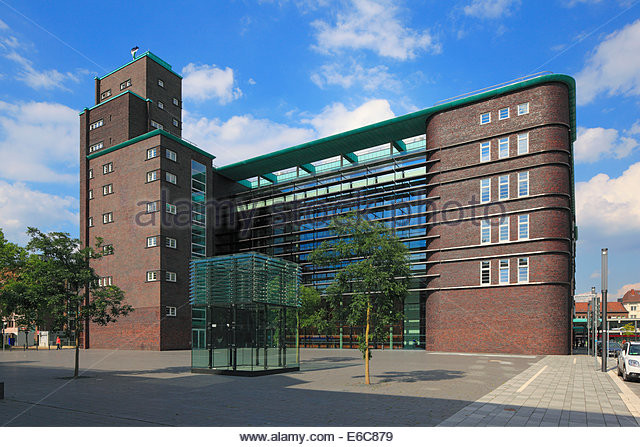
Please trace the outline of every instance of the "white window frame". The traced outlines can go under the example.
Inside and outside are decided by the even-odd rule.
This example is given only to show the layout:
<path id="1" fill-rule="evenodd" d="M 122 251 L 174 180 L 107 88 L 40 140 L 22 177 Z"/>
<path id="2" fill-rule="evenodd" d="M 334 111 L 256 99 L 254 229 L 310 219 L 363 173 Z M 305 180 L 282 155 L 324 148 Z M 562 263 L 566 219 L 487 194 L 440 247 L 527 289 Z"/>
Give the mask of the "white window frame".
<path id="1" fill-rule="evenodd" d="M 113 184 L 108 184 L 103 186 L 103 196 L 113 194 Z"/>
<path id="2" fill-rule="evenodd" d="M 89 189 L 91 190 L 88 190 L 88 200 L 92 200 L 94 198 L 93 193 L 93 189 Z"/>
<path id="3" fill-rule="evenodd" d="M 150 124 L 152 128 L 153 127 L 157 129 L 163 130 L 164 128 L 164 126 L 163 125 L 159 123 L 154 120 L 150 120 Z"/>
<path id="4" fill-rule="evenodd" d="M 177 247 L 177 240 L 174 238 L 167 237 L 165 241 L 165 246 L 169 248 L 176 249 Z"/>
<path id="5" fill-rule="evenodd" d="M 157 247 L 158 245 L 158 236 L 149 236 L 151 237 L 147 237 L 146 247 L 149 248 Z"/>
<path id="6" fill-rule="evenodd" d="M 492 243 L 491 242 L 491 227 L 490 220 L 484 219 L 480 221 L 480 228 L 481 232 L 480 236 L 481 242 L 479 242 L 483 245 Z M 486 241 L 485 239 L 485 233 L 488 233 L 488 237 Z"/>
<path id="7" fill-rule="evenodd" d="M 508 173 L 507 175 L 503 175 L 499 176 L 498 181 L 499 179 L 498 190 L 498 199 L 501 200 L 508 200 L 509 198 L 509 189 L 510 177 Z M 503 188 L 506 183 L 506 197 L 503 197 Z"/>
<path id="8" fill-rule="evenodd" d="M 177 119 L 173 118 L 172 121 L 173 126 L 179 128 L 180 124 L 180 123 Z"/>
<path id="9" fill-rule="evenodd" d="M 530 215 L 528 214 L 518 216 L 518 240 L 528 240 L 530 237 Z M 526 229 L 526 234 L 524 237 L 522 234 L 524 229 Z"/>
<path id="10" fill-rule="evenodd" d="M 177 282 L 177 275 L 175 272 L 167 271 L 165 273 L 165 280 L 168 282 Z"/>
<path id="11" fill-rule="evenodd" d="M 147 271 L 146 274 L 147 282 L 153 282 L 158 281 L 158 272 L 156 271 Z"/>
<path id="12" fill-rule="evenodd" d="M 113 244 L 107 244 L 102 247 L 103 249 L 103 254 L 106 255 L 110 255 L 114 254 Z"/>
<path id="13" fill-rule="evenodd" d="M 529 113 L 529 102 L 525 102 L 527 103 L 518 104 L 517 109 L 517 115 L 519 116 L 524 115 Z"/>
<path id="14" fill-rule="evenodd" d="M 103 165 L 103 175 L 105 175 L 113 172 L 113 162 L 110 162 Z"/>
<path id="15" fill-rule="evenodd" d="M 491 112 L 487 112 L 480 114 L 480 125 L 483 125 L 491 123 Z M 488 118 L 486 122 L 483 122 L 485 117 L 487 117 Z"/>
<path id="16" fill-rule="evenodd" d="M 173 184 L 177 184 L 177 176 L 174 174 L 169 172 L 165 172 L 165 177 L 166 181 Z"/>
<path id="17" fill-rule="evenodd" d="M 510 108 L 508 107 L 500 109 L 499 108 L 498 114 L 499 120 L 501 120 L 508 119 L 510 116 Z M 505 111 L 506 109 L 506 116 L 502 117 L 502 112 Z"/>
<path id="18" fill-rule="evenodd" d="M 158 152 L 157 147 L 155 147 L 147 150 L 147 160 L 150 159 L 156 158 L 158 156 Z"/>
<path id="19" fill-rule="evenodd" d="M 170 203 L 166 203 L 165 210 L 168 214 L 176 215 L 177 214 L 177 210 L 176 206 Z"/>
<path id="20" fill-rule="evenodd" d="M 490 260 L 488 261 L 480 261 L 480 285 L 490 285 L 491 283 L 491 262 Z M 485 271 L 488 272 L 488 278 L 487 282 L 483 282 L 483 274 Z M 488 265 L 485 267 L 484 263 Z"/>
<path id="21" fill-rule="evenodd" d="M 104 146 L 104 141 L 101 141 L 89 147 L 89 151 L 90 153 L 95 152 L 102 149 Z"/>
<path id="22" fill-rule="evenodd" d="M 157 107 L 160 109 L 164 110 L 164 103 L 161 101 L 157 101 Z"/>
<path id="23" fill-rule="evenodd" d="M 487 203 L 491 202 L 491 178 L 487 178 L 489 179 L 481 179 L 480 182 L 481 182 L 480 187 L 480 203 Z M 485 190 L 485 188 L 488 192 L 488 196 L 487 200 L 483 200 L 483 190 Z M 484 182 L 488 182 L 488 186 L 483 186 Z"/>
<path id="24" fill-rule="evenodd" d="M 158 202 L 148 202 L 147 205 L 147 213 L 157 212 L 158 211 L 157 206 Z"/>
<path id="25" fill-rule="evenodd" d="M 501 218 L 500 217 L 498 233 L 499 237 L 499 242 L 508 242 L 510 239 L 510 218 L 509 216 L 505 216 Z M 506 238 L 503 238 L 503 230 L 506 229 Z"/>
<path id="26" fill-rule="evenodd" d="M 93 221 L 93 217 L 89 217 L 88 220 L 88 227 L 92 227 L 94 226 Z"/>
<path id="27" fill-rule="evenodd" d="M 166 306 L 166 316 L 169 317 L 176 317 L 177 313 L 177 308 L 173 306 Z"/>
<path id="28" fill-rule="evenodd" d="M 173 104 L 178 107 L 180 107 L 178 99 L 174 97 L 173 100 Z"/>
<path id="29" fill-rule="evenodd" d="M 517 139 L 517 155 L 521 155 L 529 153 L 529 133 L 527 132 L 528 133 L 518 134 Z"/>
<path id="30" fill-rule="evenodd" d="M 97 128 L 102 127 L 104 124 L 104 119 L 100 119 L 90 124 L 89 129 L 89 130 L 93 130 Z"/>
<path id="31" fill-rule="evenodd" d="M 530 268 L 529 257 L 524 257 L 526 258 L 518 258 L 518 283 L 528 283 L 529 281 L 530 274 L 529 272 Z M 521 271 L 522 267 L 526 269 L 526 279 L 522 280 L 521 279 Z M 523 260 L 524 262 L 525 260 L 524 265 L 521 265 Z"/>
<path id="32" fill-rule="evenodd" d="M 158 86 L 165 88 L 164 87 L 164 81 L 162 79 L 158 78 Z"/>
<path id="33" fill-rule="evenodd" d="M 111 96 L 111 89 L 109 89 L 101 93 L 101 100 L 107 98 Z"/>
<path id="34" fill-rule="evenodd" d="M 170 160 L 176 162 L 177 162 L 177 154 L 176 152 L 169 149 L 166 149 L 165 152 L 165 157 Z"/>
<path id="35" fill-rule="evenodd" d="M 151 171 L 147 172 L 147 183 L 153 182 L 158 180 L 157 175 L 158 170 L 153 170 L 155 171 Z"/>
<path id="36" fill-rule="evenodd" d="M 500 259 L 499 262 L 499 284 L 509 284 L 509 259 Z M 503 275 L 503 273 L 506 273 L 506 280 L 504 280 Z"/>
<path id="37" fill-rule="evenodd" d="M 131 80 L 132 79 L 128 79 L 120 84 L 120 90 L 123 90 L 132 85 Z"/>
<path id="38" fill-rule="evenodd" d="M 529 171 L 525 171 L 523 172 L 519 172 L 518 175 L 518 197 L 526 197 L 530 195 L 529 175 Z M 522 184 L 526 184 L 526 193 L 522 193 L 522 189 L 521 186 Z"/>
<path id="39" fill-rule="evenodd" d="M 108 213 L 103 213 L 103 224 L 108 224 L 113 222 L 114 221 L 113 216 L 113 212 L 106 212 Z"/>
<path id="40" fill-rule="evenodd" d="M 480 143 L 480 161 L 483 162 L 487 162 L 491 160 L 491 146 L 490 142 L 484 142 Z M 484 152 L 486 149 L 486 158 Z"/>
<path id="41" fill-rule="evenodd" d="M 499 159 L 508 158 L 510 153 L 510 146 L 509 137 L 504 137 L 506 138 L 500 138 L 498 141 L 498 151 Z M 506 154 L 502 152 L 505 147 L 505 143 L 506 145 Z"/>
<path id="42" fill-rule="evenodd" d="M 93 168 L 89 169 L 88 173 L 88 177 L 89 179 L 93 179 L 94 178 L 93 169 L 91 169 Z"/>

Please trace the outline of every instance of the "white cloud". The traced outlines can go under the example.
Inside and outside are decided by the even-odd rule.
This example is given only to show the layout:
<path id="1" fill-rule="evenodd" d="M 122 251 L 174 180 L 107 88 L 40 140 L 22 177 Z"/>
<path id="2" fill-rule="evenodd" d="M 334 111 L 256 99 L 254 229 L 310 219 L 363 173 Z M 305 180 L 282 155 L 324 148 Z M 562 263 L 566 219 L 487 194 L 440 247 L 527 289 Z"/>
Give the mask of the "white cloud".
<path id="1" fill-rule="evenodd" d="M 319 137 L 324 137 L 360 127 L 394 117 L 395 116 L 391 109 L 389 101 L 381 99 L 375 99 L 369 101 L 358 107 L 352 110 L 348 110 L 342 103 L 335 103 L 324 108 L 322 112 L 316 116 L 312 118 L 302 120 L 303 123 L 307 123 L 313 126 Z"/>
<path id="2" fill-rule="evenodd" d="M 628 156 L 638 146 L 638 142 L 633 138 L 626 136 L 621 136 L 617 129 L 607 129 L 600 127 L 590 128 L 578 127 L 578 136 L 574 146 L 576 162 L 589 163 L 595 162 L 603 158 L 615 157 L 619 159 Z M 633 127 L 630 133 L 633 132 Z"/>
<path id="3" fill-rule="evenodd" d="M 213 65 L 197 65 L 190 63 L 182 69 L 183 79 L 183 98 L 198 101 L 202 101 L 214 98 L 218 100 L 220 104 L 225 104 L 241 97 L 243 92 L 236 85 L 234 78 L 234 70 L 228 67 L 221 69 Z"/>
<path id="4" fill-rule="evenodd" d="M 337 13 L 335 24 L 330 24 L 321 20 L 313 21 L 312 25 L 316 30 L 317 44 L 313 47 L 323 53 L 330 53 L 345 49 L 357 49 L 369 50 L 381 56 L 389 57 L 400 60 L 414 59 L 421 50 L 436 53 L 441 52 L 441 47 L 428 30 L 415 30 L 405 25 L 399 16 L 399 9 L 392 0 L 351 0 L 350 5 L 346 10 Z"/>
<path id="5" fill-rule="evenodd" d="M 18 64 L 20 68 L 16 78 L 26 84 L 30 87 L 37 90 L 42 89 L 50 89 L 59 88 L 65 90 L 70 90 L 66 83 L 68 81 L 79 82 L 78 76 L 70 72 L 62 73 L 54 69 L 41 71 L 35 68 L 32 61 L 19 54 L 15 51 L 11 49 L 4 57 Z M 15 40 L 5 40 L 4 43 L 13 48 L 20 45 L 19 41 Z"/>
<path id="6" fill-rule="evenodd" d="M 0 30 L 5 30 L 9 29 L 9 27 L 4 21 L 0 20 Z"/>
<path id="7" fill-rule="evenodd" d="M 640 57 L 636 57 L 640 52 L 640 18 L 634 22 L 609 35 L 598 46 L 589 58 L 584 68 L 576 76 L 578 101 L 579 105 L 587 104 L 600 94 L 604 93 L 610 95 L 640 95 Z"/>
<path id="8" fill-rule="evenodd" d="M 603 0 L 569 0 L 564 2 L 567 7 L 573 7 L 579 4 L 594 4 L 599 3 Z"/>
<path id="9" fill-rule="evenodd" d="M 78 223 L 78 200 L 74 197 L 67 196 L 63 197 L 34 190 L 27 187 L 24 183 L 18 182 L 12 184 L 0 179 L 0 225 L 7 239 L 19 243 L 24 243 L 28 240 L 25 231 L 27 226 L 34 226 L 44 231 L 60 231 L 62 227 L 67 226 L 76 227 Z"/>
<path id="10" fill-rule="evenodd" d="M 506 15 L 510 15 L 516 7 L 520 6 L 520 0 L 473 0 L 472 3 L 464 7 L 464 13 L 469 16 L 488 19 L 496 19 Z"/>
<path id="11" fill-rule="evenodd" d="M 384 89 L 394 91 L 398 91 L 401 87 L 401 83 L 393 74 L 389 73 L 387 66 L 381 65 L 366 68 L 354 61 L 351 65 L 339 64 L 327 64 L 320 67 L 319 70 L 311 75 L 311 80 L 321 88 L 332 85 L 337 85 L 347 89 L 354 87 L 358 87 L 368 91 Z"/>
<path id="12" fill-rule="evenodd" d="M 594 228 L 604 234 L 609 235 L 640 231 L 640 202 L 636 193 L 640 190 L 640 162 L 633 164 L 617 178 L 611 178 L 603 173 L 596 175 L 587 182 L 577 182 L 575 187 L 576 197 L 576 207 L 577 223 L 579 227 Z"/>
<path id="13" fill-rule="evenodd" d="M 634 283 L 632 284 L 627 284 L 622 286 L 613 296 L 613 298 L 622 298 L 626 292 L 632 289 L 639 290 L 640 290 L 640 283 Z"/>
<path id="14" fill-rule="evenodd" d="M 68 107 L 57 103 L 35 102 L 13 104 L 0 101 L 0 172 L 0 176 L 6 179 L 22 181 L 74 183 L 78 178 L 77 172 L 79 147 L 78 124 L 78 112 Z"/>

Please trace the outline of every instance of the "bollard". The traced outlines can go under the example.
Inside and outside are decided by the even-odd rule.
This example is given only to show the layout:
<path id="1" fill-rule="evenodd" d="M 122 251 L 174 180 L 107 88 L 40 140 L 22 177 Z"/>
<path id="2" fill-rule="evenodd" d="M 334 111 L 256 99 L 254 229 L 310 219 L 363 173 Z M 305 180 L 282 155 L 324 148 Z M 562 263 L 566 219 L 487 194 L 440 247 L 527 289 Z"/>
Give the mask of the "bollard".
<path id="1" fill-rule="evenodd" d="M 4 382 L 0 382 L 0 400 L 3 400 L 4 398 Z"/>

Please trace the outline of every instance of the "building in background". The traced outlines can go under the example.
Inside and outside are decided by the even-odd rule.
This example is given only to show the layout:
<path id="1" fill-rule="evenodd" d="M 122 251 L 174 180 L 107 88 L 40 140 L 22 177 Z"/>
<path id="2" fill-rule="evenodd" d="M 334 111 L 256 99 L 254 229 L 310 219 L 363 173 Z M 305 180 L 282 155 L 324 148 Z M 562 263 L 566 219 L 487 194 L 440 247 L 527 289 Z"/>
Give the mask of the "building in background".
<path id="1" fill-rule="evenodd" d="M 304 283 L 323 290 L 335 275 L 335 269 L 315 267 L 308 262 L 308 254 L 323 241 L 332 237 L 326 228 L 333 216 L 354 211 L 390 226 L 409 248 L 412 275 L 409 294 L 404 303 L 405 318 L 395 328 L 397 347 L 445 351 L 562 354 L 569 353 L 574 286 L 575 226 L 572 143 L 575 139 L 575 82 L 565 75 L 538 76 L 368 126 L 214 169 L 210 155 L 180 138 L 180 77 L 164 62 L 149 52 L 96 81 L 96 105 L 81 113 L 81 235 L 86 244 L 101 236 L 109 254 L 95 264 L 105 283 L 121 286 L 136 311 L 110 327 L 88 326 L 87 346 L 153 349 L 181 349 L 189 346 L 188 262 L 193 257 L 257 251 L 301 264 Z"/>
<path id="2" fill-rule="evenodd" d="M 640 291 L 632 289 L 625 293 L 620 301 L 629 314 L 629 317 L 635 319 L 640 318 Z"/>

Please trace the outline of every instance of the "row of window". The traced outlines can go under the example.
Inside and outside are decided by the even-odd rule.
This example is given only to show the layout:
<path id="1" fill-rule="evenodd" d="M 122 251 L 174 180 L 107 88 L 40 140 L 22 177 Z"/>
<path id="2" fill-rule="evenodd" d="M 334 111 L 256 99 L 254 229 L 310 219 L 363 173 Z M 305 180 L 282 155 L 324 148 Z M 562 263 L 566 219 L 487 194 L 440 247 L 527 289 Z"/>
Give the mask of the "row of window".
<path id="1" fill-rule="evenodd" d="M 528 256 L 523 258 L 517 258 L 517 283 L 529 283 L 529 260 Z M 499 276 L 498 280 L 499 284 L 510 284 L 510 259 L 498 259 L 498 266 Z M 491 285 L 491 261 L 481 261 L 480 266 L 480 285 Z"/>
<path id="2" fill-rule="evenodd" d="M 113 172 L 113 162 L 110 162 L 103 165 L 103 174 L 106 175 Z M 94 178 L 93 168 L 90 168 L 88 172 L 88 176 L 89 180 Z"/>
<path id="3" fill-rule="evenodd" d="M 159 211 L 159 201 L 155 201 L 153 202 L 148 202 L 147 205 L 147 213 L 151 213 Z M 174 205 L 166 202 L 165 207 L 165 211 L 169 214 L 176 215 L 177 213 L 177 207 Z"/>
<path id="4" fill-rule="evenodd" d="M 113 194 L 113 184 L 103 185 L 103 196 Z M 91 200 L 94 198 L 93 189 L 88 190 L 88 199 Z"/>
<path id="5" fill-rule="evenodd" d="M 152 182 L 158 180 L 158 174 L 159 170 L 153 170 L 155 171 L 151 171 L 147 172 L 147 183 Z M 177 176 L 174 174 L 167 171 L 165 171 L 165 180 L 170 183 L 175 184 L 177 184 Z"/>
<path id="6" fill-rule="evenodd" d="M 518 116 L 528 114 L 529 112 L 529 102 L 525 103 L 519 104 L 516 106 L 517 114 Z M 508 119 L 510 116 L 510 107 L 506 107 L 498 110 L 498 119 L 501 120 Z M 491 123 L 492 112 L 488 111 L 490 112 L 485 112 L 480 115 L 480 124 L 482 125 Z"/>
<path id="7" fill-rule="evenodd" d="M 148 271 L 146 274 L 147 278 L 147 282 L 152 282 L 159 281 L 160 279 L 159 271 Z M 165 274 L 165 280 L 168 282 L 176 282 L 177 280 L 177 276 L 175 272 L 166 271 Z"/>
<path id="8" fill-rule="evenodd" d="M 505 200 L 510 198 L 510 174 L 506 174 L 498 177 L 498 200 Z M 517 173 L 518 182 L 517 189 L 517 197 L 525 197 L 529 195 L 529 171 Z M 480 180 L 480 203 L 487 203 L 491 201 L 491 178 Z"/>
<path id="9" fill-rule="evenodd" d="M 97 143 L 90 146 L 89 149 L 89 153 L 95 152 L 102 149 L 104 146 L 104 141 L 101 141 Z"/>
<path id="10" fill-rule="evenodd" d="M 147 150 L 147 160 L 152 159 L 158 156 L 159 156 L 159 149 L 161 148 L 156 147 Z M 165 149 L 165 157 L 170 160 L 176 162 L 177 162 L 177 154 L 176 152 L 169 149 Z"/>
<path id="11" fill-rule="evenodd" d="M 105 120 L 101 119 L 90 124 L 89 129 L 89 130 L 93 130 L 97 128 L 101 127 L 104 125 L 104 121 Z"/>
<path id="12" fill-rule="evenodd" d="M 529 133 L 517 134 L 517 155 L 527 154 L 529 151 Z M 510 153 L 510 141 L 509 137 L 505 137 L 498 140 L 498 158 L 501 159 L 509 157 Z M 491 161 L 491 141 L 480 143 L 480 162 L 487 162 Z"/>
<path id="13" fill-rule="evenodd" d="M 156 247 L 160 245 L 159 244 L 160 236 L 149 236 L 151 237 L 147 237 L 146 246 L 148 248 Z M 177 247 L 177 240 L 173 238 L 167 237 L 165 237 L 165 246 L 168 248 L 176 249 Z"/>
<path id="14" fill-rule="evenodd" d="M 506 242 L 510 240 L 510 216 L 504 216 L 499 219 L 498 228 L 498 242 Z M 518 216 L 518 227 L 517 240 L 524 240 L 529 239 L 529 214 Z M 484 220 L 481 220 L 480 229 L 480 234 L 481 244 L 487 244 L 491 243 L 491 221 L 488 219 Z"/>
<path id="15" fill-rule="evenodd" d="M 162 130 L 164 129 L 164 126 L 160 123 L 157 122 L 153 120 L 151 120 L 150 123 L 151 127 L 153 127 L 157 129 Z M 178 128 L 180 127 L 180 123 L 176 118 L 172 118 L 172 122 L 173 126 Z"/>

